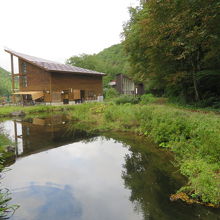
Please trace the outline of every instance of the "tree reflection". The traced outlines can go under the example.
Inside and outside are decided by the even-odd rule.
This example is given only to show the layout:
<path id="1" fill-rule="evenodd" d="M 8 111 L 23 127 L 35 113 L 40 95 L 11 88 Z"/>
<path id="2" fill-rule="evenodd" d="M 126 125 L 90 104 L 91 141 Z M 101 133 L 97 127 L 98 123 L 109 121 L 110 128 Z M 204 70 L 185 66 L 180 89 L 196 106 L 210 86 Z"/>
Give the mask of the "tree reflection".
<path id="1" fill-rule="evenodd" d="M 212 210 L 199 206 L 188 206 L 180 202 L 171 202 L 169 199 L 170 194 L 174 193 L 178 190 L 185 180 L 179 173 L 177 169 L 169 162 L 172 158 L 165 152 L 159 150 L 153 151 L 151 147 L 140 141 L 136 140 L 135 142 L 129 141 L 130 148 L 129 146 L 130 153 L 125 156 L 125 162 L 123 166 L 122 178 L 123 178 L 125 187 L 131 191 L 130 200 L 134 205 L 135 211 L 142 214 L 144 220 L 154 219 L 173 220 L 191 220 L 198 219 L 198 216 L 207 215 L 207 220 L 216 219 L 217 215 Z"/>
<path id="2" fill-rule="evenodd" d="M 125 164 L 123 165 L 124 169 L 122 173 L 122 177 L 124 180 L 125 187 L 131 190 L 131 194 L 130 199 L 133 203 L 135 206 L 135 211 L 143 213 L 144 219 L 148 219 L 150 213 L 149 212 L 148 202 L 145 202 L 145 196 L 143 193 L 143 189 L 147 189 L 148 187 L 147 181 L 145 181 L 146 174 L 147 170 L 147 159 L 145 154 L 145 156 L 138 152 L 133 152 L 130 154 L 125 155 Z"/>

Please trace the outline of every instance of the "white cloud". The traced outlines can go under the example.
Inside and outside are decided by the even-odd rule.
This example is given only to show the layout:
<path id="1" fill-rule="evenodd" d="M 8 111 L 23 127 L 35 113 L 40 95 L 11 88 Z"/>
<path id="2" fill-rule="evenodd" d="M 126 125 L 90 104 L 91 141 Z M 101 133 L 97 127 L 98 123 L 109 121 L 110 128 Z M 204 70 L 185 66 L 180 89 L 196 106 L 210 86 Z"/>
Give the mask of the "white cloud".
<path id="1" fill-rule="evenodd" d="M 31 0 L 1 0 L 0 5 L 1 10 L 0 17 L 1 26 L 0 43 L 0 66 L 10 70 L 9 55 L 4 52 L 4 46 L 8 47 L 14 50 L 43 58 L 61 62 L 73 55 L 77 55 L 83 53 L 96 53 L 107 47 L 120 42 L 120 34 L 122 31 L 122 25 L 129 17 L 127 8 L 138 3 L 138 0 L 92 0 Z"/>

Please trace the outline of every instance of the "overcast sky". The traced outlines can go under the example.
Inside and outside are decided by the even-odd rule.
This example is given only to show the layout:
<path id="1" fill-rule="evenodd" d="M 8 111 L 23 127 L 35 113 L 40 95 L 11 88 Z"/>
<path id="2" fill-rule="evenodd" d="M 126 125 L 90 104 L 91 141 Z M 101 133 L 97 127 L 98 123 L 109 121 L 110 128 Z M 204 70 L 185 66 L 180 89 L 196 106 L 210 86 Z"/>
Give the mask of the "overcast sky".
<path id="1" fill-rule="evenodd" d="M 0 0 L 0 6 L 1 10 L 0 15 L 0 66 L 10 71 L 10 58 L 8 53 L 4 52 L 4 47 L 23 53 L 63 63 L 68 58 L 73 55 L 78 55 L 84 53 L 92 54 L 99 52 L 104 49 L 121 41 L 120 35 L 123 23 L 128 20 L 129 16 L 128 11 L 128 7 L 137 5 L 139 0 Z"/>

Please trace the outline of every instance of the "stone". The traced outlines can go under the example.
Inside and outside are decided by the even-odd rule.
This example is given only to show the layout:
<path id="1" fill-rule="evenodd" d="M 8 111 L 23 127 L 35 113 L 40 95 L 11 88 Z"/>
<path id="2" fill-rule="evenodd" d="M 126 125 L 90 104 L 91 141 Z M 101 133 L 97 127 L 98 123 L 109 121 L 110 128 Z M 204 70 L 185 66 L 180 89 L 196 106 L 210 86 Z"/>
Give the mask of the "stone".
<path id="1" fill-rule="evenodd" d="M 15 111 L 17 112 L 13 112 L 12 111 L 11 116 L 16 117 L 21 116 L 25 116 L 25 112 L 21 111 Z"/>
<path id="2" fill-rule="evenodd" d="M 12 146 L 8 146 L 4 149 L 6 149 L 6 152 L 15 152 L 15 147 Z"/>

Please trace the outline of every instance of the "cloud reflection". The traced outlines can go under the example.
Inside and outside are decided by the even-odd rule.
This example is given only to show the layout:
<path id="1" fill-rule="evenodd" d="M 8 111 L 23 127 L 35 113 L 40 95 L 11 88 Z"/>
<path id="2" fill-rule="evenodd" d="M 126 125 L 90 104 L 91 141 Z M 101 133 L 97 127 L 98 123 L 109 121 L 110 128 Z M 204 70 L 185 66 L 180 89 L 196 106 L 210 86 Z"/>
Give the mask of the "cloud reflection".
<path id="1" fill-rule="evenodd" d="M 40 220 L 38 219 L 45 220 L 68 220 L 72 219 L 77 220 L 82 220 L 82 207 L 79 201 L 74 197 L 73 193 L 73 189 L 69 185 L 61 186 L 57 184 L 49 183 L 43 186 L 32 184 L 28 187 L 22 188 L 23 189 L 18 189 L 13 193 L 14 201 L 19 203 L 22 207 L 26 207 L 27 209 L 18 209 L 12 219 L 21 220 L 26 220 L 24 219 L 33 220 Z M 28 213 L 24 210 L 28 210 Z"/>

